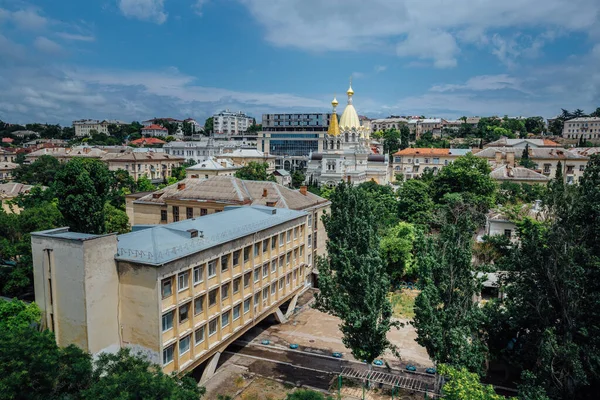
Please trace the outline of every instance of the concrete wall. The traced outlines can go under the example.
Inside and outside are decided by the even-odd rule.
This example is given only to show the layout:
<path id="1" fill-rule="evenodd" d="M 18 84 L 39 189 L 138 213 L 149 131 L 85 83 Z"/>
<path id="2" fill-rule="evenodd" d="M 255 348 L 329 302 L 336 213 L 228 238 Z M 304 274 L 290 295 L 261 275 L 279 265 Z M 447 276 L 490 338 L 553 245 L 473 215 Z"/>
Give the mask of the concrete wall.
<path id="1" fill-rule="evenodd" d="M 486 233 L 491 236 L 496 235 L 504 235 L 505 228 L 511 230 L 511 238 L 516 237 L 516 225 L 509 221 L 505 221 L 491 220 L 493 221 L 488 221 L 487 226 Z"/>

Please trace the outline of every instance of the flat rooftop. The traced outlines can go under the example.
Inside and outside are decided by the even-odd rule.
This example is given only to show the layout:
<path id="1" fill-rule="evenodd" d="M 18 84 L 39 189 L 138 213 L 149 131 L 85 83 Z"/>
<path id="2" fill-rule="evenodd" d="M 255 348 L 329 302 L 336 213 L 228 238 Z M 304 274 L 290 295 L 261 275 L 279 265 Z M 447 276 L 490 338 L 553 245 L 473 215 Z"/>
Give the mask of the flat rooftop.
<path id="1" fill-rule="evenodd" d="M 116 260 L 155 265 L 163 264 L 210 248 L 281 224 L 307 215 L 305 211 L 299 211 L 261 206 L 226 207 L 224 212 L 211 214 L 197 218 L 185 220 L 169 224 L 159 225 L 117 236 L 118 240 L 118 252 L 115 257 Z M 192 231 L 197 231 L 197 237 L 193 237 Z"/>

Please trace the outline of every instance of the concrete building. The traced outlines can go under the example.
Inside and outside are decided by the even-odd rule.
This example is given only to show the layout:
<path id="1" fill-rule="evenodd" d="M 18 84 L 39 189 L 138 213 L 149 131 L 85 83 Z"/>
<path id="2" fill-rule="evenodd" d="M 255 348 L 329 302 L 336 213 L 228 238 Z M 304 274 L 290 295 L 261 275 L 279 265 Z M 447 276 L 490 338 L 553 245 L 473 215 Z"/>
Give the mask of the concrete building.
<path id="1" fill-rule="evenodd" d="M 534 170 L 550 178 L 555 178 L 559 160 L 562 166 L 564 179 L 566 183 L 574 183 L 578 181 L 583 174 L 589 158 L 568 151 L 563 149 L 553 148 L 529 148 L 529 157 L 535 164 Z M 503 165 L 508 165 L 515 168 L 518 164 L 518 160 L 522 157 L 523 152 L 523 148 L 505 147 L 490 147 L 475 153 L 475 156 L 487 159 L 490 166 L 495 169 Z"/>
<path id="2" fill-rule="evenodd" d="M 161 365 L 165 373 L 184 373 L 204 364 L 204 380 L 213 373 L 220 355 L 226 347 L 267 316 L 274 314 L 282 322 L 294 309 L 298 295 L 310 285 L 311 269 L 307 262 L 311 244 L 308 238 L 307 212 L 286 209 L 253 206 L 238 207 L 205 217 L 140 230 L 122 235 L 93 235 L 70 232 L 65 228 L 32 233 L 32 249 L 34 276 L 35 300 L 42 312 L 43 326 L 53 331 L 59 346 L 73 344 L 95 355 L 101 352 L 113 352 L 125 347 L 144 354 L 153 362 Z"/>
<path id="3" fill-rule="evenodd" d="M 472 151 L 469 149 L 449 149 L 427 148 L 406 148 L 394 154 L 393 158 L 392 168 L 395 179 L 398 175 L 402 175 L 404 180 L 415 178 L 421 176 L 423 172 L 428 171 L 435 173 L 439 172 L 443 167 L 448 165 L 457 158 L 465 155 Z"/>
<path id="4" fill-rule="evenodd" d="M 575 139 L 579 140 L 581 138 L 591 140 L 596 140 L 600 139 L 600 117 L 582 117 L 580 118 L 575 118 L 570 120 L 564 121 L 562 136 L 568 139 Z"/>
<path id="5" fill-rule="evenodd" d="M 506 212 L 501 208 L 490 210 L 486 217 L 485 234 L 489 236 L 502 235 L 506 236 L 514 242 L 517 241 L 517 227 L 514 221 L 510 219 Z M 523 217 L 527 216 L 537 220 L 540 220 L 546 217 L 546 214 L 541 207 L 541 201 L 539 200 L 532 204 L 524 204 L 519 211 L 519 215 Z"/>
<path id="6" fill-rule="evenodd" d="M 548 139 L 511 139 L 504 137 L 501 138 L 485 145 L 484 144 L 484 148 L 491 147 L 515 147 L 524 149 L 527 145 L 530 148 L 558 148 L 562 146 L 558 143 Z"/>
<path id="7" fill-rule="evenodd" d="M 143 135 L 155 137 L 165 137 L 169 135 L 167 129 L 160 125 L 154 124 L 150 124 L 152 125 L 144 126 L 141 130 L 141 134 Z"/>
<path id="8" fill-rule="evenodd" d="M 4 181 L 8 181 L 12 180 L 13 176 L 13 170 L 15 170 L 19 165 L 15 163 L 6 161 L 0 161 L 0 182 Z"/>
<path id="9" fill-rule="evenodd" d="M 101 160 L 107 164 L 109 170 L 114 171 L 121 169 L 127 171 L 132 178 L 137 181 L 140 177 L 144 176 L 154 181 L 163 180 L 171 177 L 173 169 L 180 166 L 185 162 L 185 158 L 170 155 L 160 152 L 147 151 L 147 152 L 106 153 Z"/>
<path id="10" fill-rule="evenodd" d="M 257 140 L 257 148 L 262 152 L 287 158 L 290 163 L 290 167 L 288 168 L 284 165 L 278 165 L 278 168 L 283 168 L 287 170 L 292 169 L 291 164 L 305 161 L 309 154 L 323 151 L 322 140 L 328 128 L 329 124 L 330 115 L 325 113 L 305 113 L 301 114 L 295 113 L 293 114 L 263 114 L 262 119 L 262 132 L 259 133 Z"/>
<path id="11" fill-rule="evenodd" d="M 0 148 L 0 162 L 14 162 L 16 161 L 17 153 L 13 149 L 7 148 Z"/>
<path id="12" fill-rule="evenodd" d="M 218 176 L 207 179 L 197 179 L 189 178 L 154 192 L 141 196 L 134 194 L 126 196 L 126 207 L 131 225 L 160 224 L 165 224 L 181 220 L 202 217 L 223 211 L 229 205 L 249 206 L 256 205 L 306 211 L 309 215 L 308 233 L 312 242 L 310 247 L 315 254 L 308 261 L 312 261 L 316 256 L 325 254 L 327 237 L 321 217 L 331 204 L 328 200 L 308 192 L 305 187 L 295 190 L 282 186 L 274 182 L 241 180 L 230 176 Z"/>
<path id="13" fill-rule="evenodd" d="M 278 169 L 273 172 L 273 174 L 278 184 L 288 187 L 290 186 L 292 182 L 291 175 L 289 172 L 284 169 Z"/>
<path id="14" fill-rule="evenodd" d="M 408 119 L 399 117 L 397 118 L 393 118 L 375 119 L 371 121 L 372 131 L 383 131 L 389 129 L 393 129 L 400 130 L 402 126 L 408 124 Z"/>
<path id="15" fill-rule="evenodd" d="M 40 157 L 44 155 L 49 155 L 55 157 L 61 162 L 66 162 L 73 158 L 77 157 L 95 159 L 101 159 L 107 152 L 97 148 L 85 146 L 77 146 L 70 148 L 57 147 L 49 148 L 43 148 L 30 153 L 25 156 L 26 163 L 33 163 Z"/>
<path id="16" fill-rule="evenodd" d="M 103 134 L 109 134 L 108 127 L 110 125 L 114 125 L 119 126 L 128 125 L 128 123 L 123 121 L 113 120 L 100 120 L 85 119 L 73 121 L 73 127 L 75 131 L 75 136 L 77 137 L 90 136 L 93 130 Z"/>
<path id="17" fill-rule="evenodd" d="M 267 173 L 271 173 L 275 171 L 275 161 L 277 157 L 263 152 L 256 149 L 241 148 L 230 151 L 224 151 L 224 153 L 214 157 L 219 161 L 223 159 L 229 159 L 238 165 L 245 166 L 251 162 L 264 163 L 268 163 Z"/>
<path id="18" fill-rule="evenodd" d="M 207 179 L 214 176 L 234 176 L 236 171 L 243 167 L 242 166 L 234 163 L 231 159 L 223 158 L 218 160 L 212 156 L 203 161 L 186 169 L 186 177 L 193 179 Z"/>
<path id="19" fill-rule="evenodd" d="M 8 202 L 12 200 L 21 194 L 25 194 L 29 193 L 33 186 L 14 182 L 7 183 L 0 183 L 0 201 L 2 210 L 7 213 L 20 213 L 21 209 L 15 205 L 9 205 Z M 44 191 L 47 187 L 41 186 Z"/>
<path id="20" fill-rule="evenodd" d="M 21 139 L 26 138 L 39 138 L 40 136 L 41 135 L 37 132 L 29 130 L 18 130 L 20 131 L 15 131 L 10 134 L 12 135 L 21 138 Z"/>
<path id="21" fill-rule="evenodd" d="M 254 120 L 253 118 L 248 116 L 241 111 L 237 112 L 232 112 L 229 110 L 224 110 L 213 115 L 213 132 L 216 137 L 238 135 L 247 131 L 249 127 L 253 124 Z"/>
<path id="22" fill-rule="evenodd" d="M 518 166 L 500 165 L 489 174 L 492 178 L 500 183 L 504 182 L 508 182 L 520 184 L 524 183 L 531 184 L 537 184 L 546 185 L 551 179 L 551 178 L 543 174 L 533 170 Z"/>

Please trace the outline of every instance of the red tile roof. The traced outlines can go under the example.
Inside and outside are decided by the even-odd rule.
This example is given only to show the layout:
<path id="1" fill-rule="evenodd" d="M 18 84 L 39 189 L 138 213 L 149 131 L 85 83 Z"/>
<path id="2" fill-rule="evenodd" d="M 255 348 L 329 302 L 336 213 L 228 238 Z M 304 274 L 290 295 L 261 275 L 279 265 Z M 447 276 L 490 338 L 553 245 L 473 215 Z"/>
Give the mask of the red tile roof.
<path id="1" fill-rule="evenodd" d="M 2 143 L 10 143 L 14 142 L 14 139 L 10 138 L 2 138 Z"/>
<path id="2" fill-rule="evenodd" d="M 543 139 L 544 145 L 547 146 L 560 146 L 560 144 L 551 140 L 547 139 Z"/>
<path id="3" fill-rule="evenodd" d="M 165 144 L 166 142 L 162 140 L 155 138 L 142 138 L 131 141 L 131 144 L 138 145 L 152 145 Z"/>
<path id="4" fill-rule="evenodd" d="M 152 125 L 142 128 L 142 130 L 158 130 L 167 131 L 167 129 L 161 126 L 156 124 L 152 124 Z"/>
<path id="5" fill-rule="evenodd" d="M 414 155 L 450 155 L 450 149 L 444 148 L 406 148 L 394 154 L 395 156 Z"/>

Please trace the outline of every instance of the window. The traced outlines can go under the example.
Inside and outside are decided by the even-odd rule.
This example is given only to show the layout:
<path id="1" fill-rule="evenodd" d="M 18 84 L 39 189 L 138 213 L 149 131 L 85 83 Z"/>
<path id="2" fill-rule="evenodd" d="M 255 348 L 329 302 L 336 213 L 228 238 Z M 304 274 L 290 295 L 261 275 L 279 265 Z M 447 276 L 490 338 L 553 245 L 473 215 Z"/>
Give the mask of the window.
<path id="1" fill-rule="evenodd" d="M 579 167 L 579 171 L 582 172 L 585 170 L 585 166 L 584 165 L 580 165 Z"/>
<path id="2" fill-rule="evenodd" d="M 552 164 L 544 164 L 543 172 L 546 173 L 550 173 L 551 165 Z"/>
<path id="3" fill-rule="evenodd" d="M 241 279 L 242 278 L 235 278 L 233 282 L 233 293 L 235 294 L 239 292 L 240 291 Z"/>
<path id="4" fill-rule="evenodd" d="M 179 221 L 179 207 L 177 206 L 173 206 L 172 212 L 173 214 L 173 221 L 175 222 Z"/>
<path id="5" fill-rule="evenodd" d="M 269 272 L 269 265 L 268 263 L 263 265 L 263 278 L 267 277 Z"/>
<path id="6" fill-rule="evenodd" d="M 271 239 L 271 248 L 273 251 L 276 247 L 277 243 L 277 236 L 273 236 Z"/>
<path id="7" fill-rule="evenodd" d="M 172 362 L 173 361 L 174 345 L 171 345 L 163 350 L 163 365 L 166 365 Z"/>
<path id="8" fill-rule="evenodd" d="M 193 272 L 193 277 L 194 285 L 201 283 L 203 281 L 204 269 L 204 265 L 200 265 L 202 266 L 198 266 L 194 267 Z"/>
<path id="9" fill-rule="evenodd" d="M 179 274 L 178 275 L 178 291 L 186 290 L 189 286 L 189 274 L 187 271 Z"/>
<path id="10" fill-rule="evenodd" d="M 308 236 L 308 247 L 311 248 L 312 246 L 312 236 L 310 233 Z"/>
<path id="11" fill-rule="evenodd" d="M 424 163 L 429 164 L 429 158 L 425 158 L 424 161 Z"/>
<path id="12" fill-rule="evenodd" d="M 162 297 L 165 298 L 166 298 L 172 295 L 172 278 L 167 278 L 162 281 Z"/>
<path id="13" fill-rule="evenodd" d="M 293 253 L 293 263 L 296 264 L 298 257 L 298 249 L 295 249 Z"/>
<path id="14" fill-rule="evenodd" d="M 286 264 L 289 266 L 291 259 L 291 254 L 293 253 L 289 252 L 288 252 L 286 256 Z"/>
<path id="15" fill-rule="evenodd" d="M 251 298 L 249 298 L 244 301 L 244 314 L 248 312 L 249 312 L 250 308 Z"/>
<path id="16" fill-rule="evenodd" d="M 279 243 L 280 247 L 284 245 L 284 242 L 285 238 L 284 233 L 280 233 L 279 236 Z"/>
<path id="17" fill-rule="evenodd" d="M 316 250 L 317 246 L 317 236 L 318 232 L 315 232 L 313 238 L 313 246 Z"/>
<path id="18" fill-rule="evenodd" d="M 174 311 L 170 311 L 162 316 L 162 331 L 165 332 L 173 328 L 173 319 Z"/>
<path id="19" fill-rule="evenodd" d="M 268 299 L 269 293 L 269 289 L 270 288 L 266 287 L 262 290 L 263 304 L 266 304 Z"/>
<path id="20" fill-rule="evenodd" d="M 221 315 L 221 327 L 223 328 L 229 325 L 230 315 L 230 311 L 227 311 Z"/>
<path id="21" fill-rule="evenodd" d="M 179 307 L 179 323 L 182 323 L 188 320 L 189 316 L 189 311 L 191 303 L 191 302 L 188 303 L 183 305 Z"/>
<path id="22" fill-rule="evenodd" d="M 279 290 L 282 290 L 284 286 L 285 282 L 285 278 L 281 278 L 279 281 Z"/>
<path id="23" fill-rule="evenodd" d="M 268 251 L 269 243 L 269 239 L 267 239 L 262 242 L 262 249 L 263 253 L 267 252 Z"/>
<path id="24" fill-rule="evenodd" d="M 291 281 L 291 273 L 288 273 L 286 277 L 286 285 L 289 285 Z"/>
<path id="25" fill-rule="evenodd" d="M 203 216 L 207 215 L 208 213 L 206 208 L 201 208 L 200 211 L 200 215 Z"/>
<path id="26" fill-rule="evenodd" d="M 291 236 L 292 232 L 293 231 L 289 230 L 287 232 L 287 241 L 288 243 L 291 242 Z"/>
<path id="27" fill-rule="evenodd" d="M 276 293 L 277 285 L 278 284 L 274 283 L 271 286 L 271 295 L 274 295 Z"/>
<path id="28" fill-rule="evenodd" d="M 216 260 L 213 260 L 208 263 L 208 277 L 211 278 L 215 276 L 216 276 Z"/>
<path id="29" fill-rule="evenodd" d="M 293 273 L 293 279 L 296 280 L 298 275 L 298 271 L 296 270 L 294 270 Z"/>
<path id="30" fill-rule="evenodd" d="M 511 238 L 512 236 L 512 230 L 508 229 L 505 229 L 504 232 L 504 236 L 508 237 L 506 238 Z"/>
<path id="31" fill-rule="evenodd" d="M 254 246 L 254 257 L 255 257 L 259 256 L 260 252 L 260 245 L 259 243 L 255 243 Z"/>
<path id="32" fill-rule="evenodd" d="M 225 272 L 228 270 L 229 262 L 229 254 L 228 254 L 221 257 L 221 272 Z"/>
<path id="33" fill-rule="evenodd" d="M 217 293 L 218 289 L 214 289 L 209 292 L 209 307 L 212 307 L 217 304 L 216 303 L 217 297 Z"/>
<path id="34" fill-rule="evenodd" d="M 246 263 L 249 259 L 250 251 L 251 247 L 249 246 L 244 249 L 244 263 Z"/>
<path id="35" fill-rule="evenodd" d="M 294 229 L 294 239 L 295 241 L 298 237 L 298 234 L 299 228 L 297 227 L 295 228 Z"/>
<path id="36" fill-rule="evenodd" d="M 254 281 L 255 283 L 259 281 L 260 279 L 260 268 L 256 268 L 254 271 Z"/>
<path id="37" fill-rule="evenodd" d="M 187 207 L 186 210 L 186 218 L 188 219 L 192 219 L 193 217 L 193 208 L 189 207 Z"/>
<path id="38" fill-rule="evenodd" d="M 312 265 L 312 254 L 309 254 L 308 257 L 308 265 Z"/>
<path id="39" fill-rule="evenodd" d="M 230 283 L 227 283 L 221 286 L 221 299 L 223 300 L 228 298 L 229 296 L 229 291 Z"/>
<path id="40" fill-rule="evenodd" d="M 249 272 L 244 275 L 244 288 L 248 288 L 250 286 L 251 272 Z"/>
<path id="41" fill-rule="evenodd" d="M 271 263 L 271 272 L 274 273 L 276 272 L 277 268 L 277 260 L 273 260 Z"/>
<path id="42" fill-rule="evenodd" d="M 260 297 L 261 293 L 259 292 L 254 295 L 254 305 L 255 313 L 257 309 L 260 302 Z"/>
<path id="43" fill-rule="evenodd" d="M 203 312 L 204 310 L 204 303 L 205 297 L 206 296 L 202 295 L 194 299 L 194 315 L 197 315 Z"/>
<path id="44" fill-rule="evenodd" d="M 197 345 L 201 343 L 205 340 L 205 326 L 203 326 L 196 330 L 194 335 L 195 337 L 195 344 Z"/>
<path id="45" fill-rule="evenodd" d="M 234 321 L 240 318 L 240 313 L 241 307 L 240 303 L 233 308 L 233 319 Z"/>
<path id="46" fill-rule="evenodd" d="M 239 260 L 241 251 L 239 250 L 233 252 L 233 265 L 234 267 L 239 265 Z"/>
<path id="47" fill-rule="evenodd" d="M 217 332 L 217 317 L 209 322 L 209 337 L 213 335 Z"/>
<path id="48" fill-rule="evenodd" d="M 161 210 L 161 222 L 166 222 L 167 220 L 167 210 Z"/>
<path id="49" fill-rule="evenodd" d="M 187 336 L 179 340 L 179 353 L 180 355 L 184 354 L 189 351 L 190 347 L 190 335 L 187 335 Z"/>

